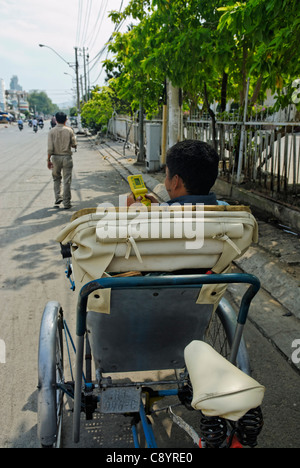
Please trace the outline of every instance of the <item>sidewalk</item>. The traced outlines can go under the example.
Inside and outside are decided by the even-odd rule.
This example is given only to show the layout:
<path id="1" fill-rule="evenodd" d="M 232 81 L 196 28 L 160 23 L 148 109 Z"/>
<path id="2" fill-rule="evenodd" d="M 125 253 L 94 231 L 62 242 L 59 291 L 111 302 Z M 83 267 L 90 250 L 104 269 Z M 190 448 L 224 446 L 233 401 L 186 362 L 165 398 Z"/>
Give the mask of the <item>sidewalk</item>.
<path id="1" fill-rule="evenodd" d="M 293 341 L 300 338 L 300 237 L 288 232 L 258 218 L 259 226 L 259 240 L 258 244 L 251 246 L 245 254 L 235 262 L 235 269 L 255 275 L 260 279 L 262 288 L 260 292 L 254 300 L 250 315 L 250 319 L 263 335 L 267 337 L 295 368 L 300 372 L 300 364 L 292 363 L 291 356 L 294 350 L 292 346 Z M 105 139 L 98 141 L 93 137 L 88 137 L 101 157 L 109 161 L 112 165 L 127 182 L 127 175 L 142 173 L 146 185 L 149 191 L 153 193 L 160 202 L 168 200 L 169 198 L 164 186 L 164 172 L 148 173 L 144 164 L 137 164 L 133 149 L 124 147 L 124 143 Z M 236 298 L 242 295 L 242 287 L 231 286 L 229 291 Z M 237 200 L 225 200 L 231 203 L 238 204 Z"/>

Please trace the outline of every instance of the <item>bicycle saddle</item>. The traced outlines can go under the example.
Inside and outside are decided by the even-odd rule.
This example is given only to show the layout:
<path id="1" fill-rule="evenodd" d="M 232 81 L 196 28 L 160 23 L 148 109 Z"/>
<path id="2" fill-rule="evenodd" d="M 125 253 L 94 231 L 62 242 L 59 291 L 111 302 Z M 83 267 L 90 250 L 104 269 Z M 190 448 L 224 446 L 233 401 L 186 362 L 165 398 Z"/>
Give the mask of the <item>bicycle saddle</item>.
<path id="1" fill-rule="evenodd" d="M 251 409 L 259 406 L 263 399 L 265 388 L 252 378 L 237 368 L 223 357 L 209 345 L 204 342 L 194 340 L 184 349 L 184 356 L 193 389 L 193 394 L 192 407 L 197 410 L 201 410 L 206 416 L 219 416 L 234 421 L 239 419 Z"/>

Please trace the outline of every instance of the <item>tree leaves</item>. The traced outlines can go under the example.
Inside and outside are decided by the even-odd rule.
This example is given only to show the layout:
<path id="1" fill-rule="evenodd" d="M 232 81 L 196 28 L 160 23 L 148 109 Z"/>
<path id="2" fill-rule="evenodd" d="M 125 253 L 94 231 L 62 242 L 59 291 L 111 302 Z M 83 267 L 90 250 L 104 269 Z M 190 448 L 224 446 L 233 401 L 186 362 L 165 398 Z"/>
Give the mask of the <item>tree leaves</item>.
<path id="1" fill-rule="evenodd" d="M 164 79 L 168 77 L 174 85 L 183 88 L 184 95 L 195 101 L 203 96 L 204 82 L 212 99 L 221 100 L 221 84 L 224 71 L 228 75 L 227 84 L 227 97 L 243 101 L 244 97 L 246 79 L 250 76 L 250 93 L 255 92 L 255 96 L 259 96 L 256 84 L 260 83 L 261 91 L 271 88 L 280 90 L 300 75 L 300 62 L 297 57 L 300 38 L 300 10 L 296 0 L 251 0 L 236 2 L 225 0 L 131 0 L 122 15 L 114 13 L 112 17 L 119 21 L 122 18 L 131 16 L 139 21 L 128 33 L 115 35 L 110 48 L 115 54 L 114 60 L 115 69 L 119 70 L 119 91 L 123 97 L 138 102 L 141 97 L 145 98 L 146 108 L 153 108 L 159 100 Z"/>
<path id="2" fill-rule="evenodd" d="M 33 91 L 28 96 L 28 100 L 30 109 L 33 109 L 36 113 L 52 114 L 56 113 L 59 109 L 57 105 L 52 103 L 51 99 L 49 98 L 45 92 Z"/>

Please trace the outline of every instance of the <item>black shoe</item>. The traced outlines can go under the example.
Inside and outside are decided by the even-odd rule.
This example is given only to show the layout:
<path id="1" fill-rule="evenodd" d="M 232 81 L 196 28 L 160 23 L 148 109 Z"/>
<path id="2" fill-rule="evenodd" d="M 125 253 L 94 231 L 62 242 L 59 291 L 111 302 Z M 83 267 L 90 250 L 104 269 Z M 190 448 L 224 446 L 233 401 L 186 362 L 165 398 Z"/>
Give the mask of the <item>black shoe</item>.
<path id="1" fill-rule="evenodd" d="M 59 200 L 55 201 L 54 207 L 57 208 L 59 208 L 59 206 L 63 201 L 63 199 L 57 199 Z"/>
<path id="2" fill-rule="evenodd" d="M 67 210 L 72 208 L 72 205 L 67 205 L 69 206 L 64 206 L 63 210 L 64 209 Z"/>

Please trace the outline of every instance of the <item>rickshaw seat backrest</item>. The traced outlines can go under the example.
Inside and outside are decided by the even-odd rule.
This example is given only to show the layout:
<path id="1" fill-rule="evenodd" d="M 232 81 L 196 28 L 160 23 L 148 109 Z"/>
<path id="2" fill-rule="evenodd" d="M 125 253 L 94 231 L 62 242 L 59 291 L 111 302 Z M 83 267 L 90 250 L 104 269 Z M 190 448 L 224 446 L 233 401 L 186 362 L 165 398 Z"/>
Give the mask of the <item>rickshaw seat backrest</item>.
<path id="1" fill-rule="evenodd" d="M 184 367 L 184 349 L 192 339 L 203 339 L 212 315 L 213 305 L 209 304 L 196 304 L 200 288 L 145 288 L 113 290 L 111 295 L 110 314 L 89 311 L 87 315 L 87 329 L 96 368 L 104 372 L 116 372 L 145 371 L 161 369 L 179 369 Z"/>
<path id="2" fill-rule="evenodd" d="M 90 281 L 116 272 L 119 273 L 131 271 L 150 272 L 171 272 L 184 269 L 202 269 L 211 270 L 215 273 L 227 272 L 233 260 L 242 255 L 253 242 L 257 242 L 258 230 L 256 221 L 248 207 L 224 205 L 216 206 L 168 206 L 140 208 L 104 208 L 84 209 L 72 216 L 71 222 L 59 233 L 56 240 L 62 244 L 71 243 L 72 253 L 72 264 L 77 290 Z M 88 310 L 102 310 L 101 299 L 107 303 L 107 297 L 97 300 L 88 301 Z"/>

